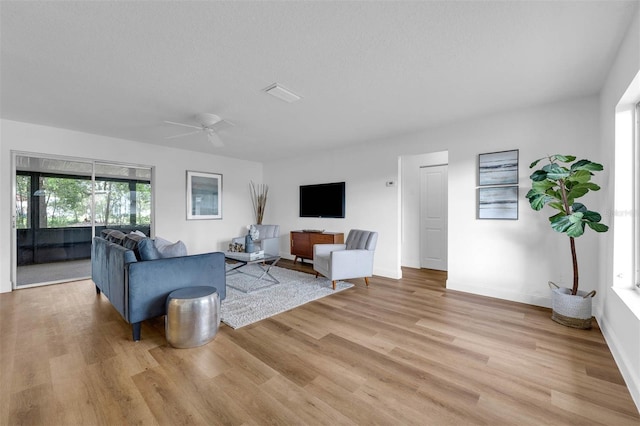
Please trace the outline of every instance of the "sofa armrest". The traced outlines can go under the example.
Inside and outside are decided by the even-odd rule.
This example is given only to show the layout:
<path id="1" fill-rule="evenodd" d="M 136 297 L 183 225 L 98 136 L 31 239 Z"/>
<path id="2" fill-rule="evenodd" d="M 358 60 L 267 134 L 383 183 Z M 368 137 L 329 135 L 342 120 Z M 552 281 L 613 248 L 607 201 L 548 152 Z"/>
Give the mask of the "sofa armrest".
<path id="1" fill-rule="evenodd" d="M 92 245 L 92 278 L 97 288 L 106 296 L 117 311 L 126 319 L 127 305 L 125 287 L 126 283 L 125 272 L 126 265 L 129 263 L 135 263 L 136 259 L 133 251 L 114 243 L 112 243 L 100 237 L 94 237 Z"/>
<path id="2" fill-rule="evenodd" d="M 328 256 L 330 252 L 336 251 L 340 251 L 345 250 L 346 246 L 345 244 L 315 244 L 313 247 L 313 252 L 314 258 L 317 256 Z"/>
<path id="3" fill-rule="evenodd" d="M 260 248 L 263 250 L 265 254 L 279 255 L 280 251 L 279 242 L 279 237 L 275 237 L 271 238 L 266 238 L 259 241 Z"/>
<path id="4" fill-rule="evenodd" d="M 173 290 L 191 286 L 207 286 L 216 287 L 221 300 L 226 297 L 226 279 L 224 254 L 220 252 L 202 254 L 137 262 L 129 264 L 127 270 L 127 281 L 128 311 L 125 319 L 132 324 L 150 318 L 166 314 L 166 298 Z"/>
<path id="5" fill-rule="evenodd" d="M 371 276 L 373 271 L 373 265 L 374 251 L 361 249 L 351 250 L 333 251 L 331 254 L 330 267 L 332 274 L 332 279 L 345 279 Z"/>

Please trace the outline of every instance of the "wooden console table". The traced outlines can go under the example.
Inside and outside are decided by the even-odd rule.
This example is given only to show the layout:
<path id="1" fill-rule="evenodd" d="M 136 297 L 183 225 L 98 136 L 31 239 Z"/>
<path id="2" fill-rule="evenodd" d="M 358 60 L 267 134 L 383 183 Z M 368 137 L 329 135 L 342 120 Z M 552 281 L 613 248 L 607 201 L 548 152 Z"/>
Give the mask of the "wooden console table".
<path id="1" fill-rule="evenodd" d="M 304 259 L 313 260 L 313 246 L 316 244 L 344 244 L 344 234 L 335 232 L 323 232 L 301 231 L 290 231 L 290 250 L 292 255 L 295 255 L 294 265 L 299 257 L 302 264 Z"/>

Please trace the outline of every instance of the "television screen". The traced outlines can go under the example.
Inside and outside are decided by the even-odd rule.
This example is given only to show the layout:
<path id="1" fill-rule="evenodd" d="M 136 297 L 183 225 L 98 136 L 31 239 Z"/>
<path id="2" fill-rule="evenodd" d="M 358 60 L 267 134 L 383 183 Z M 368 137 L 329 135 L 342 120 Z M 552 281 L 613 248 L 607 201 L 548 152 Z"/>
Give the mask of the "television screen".
<path id="1" fill-rule="evenodd" d="M 304 185 L 300 186 L 300 217 L 338 218 L 345 218 L 345 182 L 338 182 L 336 183 L 331 183 L 311 185 Z"/>

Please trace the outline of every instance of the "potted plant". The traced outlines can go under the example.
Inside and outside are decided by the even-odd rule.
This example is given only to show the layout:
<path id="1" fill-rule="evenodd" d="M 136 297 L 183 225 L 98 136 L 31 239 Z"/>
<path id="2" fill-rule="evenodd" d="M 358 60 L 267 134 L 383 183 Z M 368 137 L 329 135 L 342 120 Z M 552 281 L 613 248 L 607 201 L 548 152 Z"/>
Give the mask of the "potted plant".
<path id="1" fill-rule="evenodd" d="M 578 290 L 579 278 L 575 239 L 583 234 L 587 226 L 597 232 L 607 232 L 608 226 L 601 223 L 601 214 L 588 210 L 585 205 L 574 201 L 590 192 L 600 190 L 599 186 L 591 181 L 595 171 L 603 171 L 603 166 L 585 159 L 577 161 L 575 156 L 557 154 L 539 159 L 530 164 L 530 168 L 536 167 L 540 161 L 547 160 L 548 164 L 537 170 L 530 177 L 533 186 L 526 196 L 532 208 L 537 211 L 547 205 L 559 212 L 549 217 L 551 228 L 557 232 L 564 233 L 569 237 L 573 267 L 573 285 L 571 289 L 559 287 L 550 281 L 548 285 L 553 286 L 552 305 L 553 310 L 552 319 L 561 324 L 572 327 L 586 329 L 591 328 L 591 301 L 596 291 L 586 292 Z"/>

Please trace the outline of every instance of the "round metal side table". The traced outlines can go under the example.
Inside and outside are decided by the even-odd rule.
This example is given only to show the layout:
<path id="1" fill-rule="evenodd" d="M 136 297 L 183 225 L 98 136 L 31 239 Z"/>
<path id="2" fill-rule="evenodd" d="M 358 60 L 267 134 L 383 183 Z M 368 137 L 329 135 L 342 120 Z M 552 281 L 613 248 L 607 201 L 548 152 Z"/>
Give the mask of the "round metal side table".
<path id="1" fill-rule="evenodd" d="M 166 339 L 171 346 L 178 348 L 191 348 L 203 345 L 213 340 L 218 330 L 220 321 L 220 298 L 215 287 L 199 286 L 201 287 L 187 287 L 173 291 L 169 295 L 166 302 L 166 316 L 165 323 Z"/>

